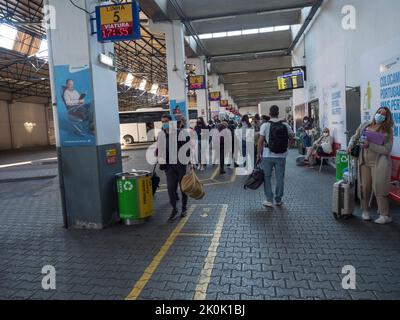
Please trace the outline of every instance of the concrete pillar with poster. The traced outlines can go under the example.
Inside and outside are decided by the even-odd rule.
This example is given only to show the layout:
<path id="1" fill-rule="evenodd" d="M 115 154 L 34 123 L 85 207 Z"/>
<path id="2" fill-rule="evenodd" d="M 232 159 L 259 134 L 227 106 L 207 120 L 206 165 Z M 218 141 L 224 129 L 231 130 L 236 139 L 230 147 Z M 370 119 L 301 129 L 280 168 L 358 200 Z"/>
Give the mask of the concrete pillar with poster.
<path id="1" fill-rule="evenodd" d="M 117 88 L 115 67 L 113 66 L 114 46 L 111 40 L 112 36 L 133 33 L 137 36 L 138 28 L 132 27 L 133 20 L 138 18 L 138 7 L 125 4 L 109 10 L 101 9 L 102 23 L 108 24 L 106 29 L 101 23 L 97 27 L 98 34 L 95 33 L 95 26 L 92 19 L 99 3 L 97 0 L 74 0 L 75 6 L 70 2 L 63 0 L 46 0 L 45 4 L 56 14 L 49 19 L 55 19 L 47 31 L 52 99 L 59 164 L 59 173 L 64 222 L 65 228 L 86 228 L 101 229 L 118 220 L 116 200 L 115 174 L 122 171 Z M 130 28 L 121 30 L 113 24 L 116 19 L 123 21 L 130 18 Z M 100 43 L 99 37 L 103 37 Z"/>

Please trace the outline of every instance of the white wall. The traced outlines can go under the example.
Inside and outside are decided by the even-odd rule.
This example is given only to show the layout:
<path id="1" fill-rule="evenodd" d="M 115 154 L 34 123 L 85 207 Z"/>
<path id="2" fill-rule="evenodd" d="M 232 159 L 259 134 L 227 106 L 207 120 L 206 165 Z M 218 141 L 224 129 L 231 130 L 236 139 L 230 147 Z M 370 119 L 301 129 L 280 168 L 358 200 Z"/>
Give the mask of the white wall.
<path id="1" fill-rule="evenodd" d="M 8 109 L 8 105 L 6 101 L 0 101 L 0 150 L 11 149 L 12 145 L 11 144 L 11 137 L 9 120 Z"/>
<path id="2" fill-rule="evenodd" d="M 399 17 L 400 7 L 400 1 L 396 0 L 364 1 L 358 0 L 326 0 L 311 27 L 295 49 L 293 53 L 293 66 L 306 65 L 308 80 L 304 89 L 294 90 L 293 106 L 303 104 L 315 99 L 319 99 L 320 105 L 320 126 L 330 126 L 336 141 L 342 144 L 343 149 L 346 144 L 345 134 L 346 128 L 346 104 L 345 97 L 346 87 L 354 87 L 361 86 L 362 102 L 360 108 L 364 105 L 368 80 L 373 82 L 372 94 L 373 107 L 368 112 L 362 111 L 362 121 L 367 120 L 379 106 L 379 69 L 382 63 L 400 55 L 400 21 Z M 356 17 L 356 30 L 343 30 L 342 23 L 343 17 L 342 8 L 347 5 L 355 7 Z M 340 113 L 332 114 L 334 109 Z M 397 137 L 397 146 L 400 142 Z M 305 53 L 306 58 L 302 59 Z"/>
<path id="3" fill-rule="evenodd" d="M 261 102 L 258 107 L 258 113 L 261 115 L 269 115 L 270 107 L 276 104 L 279 108 L 280 118 L 286 118 L 288 114 L 286 113 L 287 108 L 292 106 L 292 104 L 291 100 L 278 100 L 276 101 L 271 101 Z"/>
<path id="4" fill-rule="evenodd" d="M 241 107 L 239 110 L 241 114 L 249 114 L 253 116 L 258 113 L 259 113 L 258 108 L 256 107 Z"/>

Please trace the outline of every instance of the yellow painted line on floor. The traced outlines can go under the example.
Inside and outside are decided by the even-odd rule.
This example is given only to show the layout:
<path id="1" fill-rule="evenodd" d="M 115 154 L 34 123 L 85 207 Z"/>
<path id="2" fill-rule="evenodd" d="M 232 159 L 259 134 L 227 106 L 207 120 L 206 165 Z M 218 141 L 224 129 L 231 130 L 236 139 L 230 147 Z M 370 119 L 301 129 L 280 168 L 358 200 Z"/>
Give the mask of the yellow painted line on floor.
<path id="1" fill-rule="evenodd" d="M 207 257 L 206 257 L 204 265 L 200 275 L 200 278 L 196 287 L 194 296 L 194 300 L 205 300 L 206 298 L 208 286 L 210 282 L 211 278 L 212 271 L 214 267 L 215 258 L 217 254 L 217 250 L 219 246 L 220 240 L 228 208 L 228 204 L 224 204 L 221 209 L 218 222 L 215 229 L 213 238 L 212 238 Z"/>
<path id="2" fill-rule="evenodd" d="M 197 206 L 193 205 L 189 208 L 187 217 L 183 218 L 175 228 L 169 236 L 166 241 L 161 248 L 150 264 L 146 269 L 141 277 L 136 283 L 134 287 L 130 293 L 125 300 L 136 300 L 156 270 L 169 249 L 176 239 L 192 214 Z"/>

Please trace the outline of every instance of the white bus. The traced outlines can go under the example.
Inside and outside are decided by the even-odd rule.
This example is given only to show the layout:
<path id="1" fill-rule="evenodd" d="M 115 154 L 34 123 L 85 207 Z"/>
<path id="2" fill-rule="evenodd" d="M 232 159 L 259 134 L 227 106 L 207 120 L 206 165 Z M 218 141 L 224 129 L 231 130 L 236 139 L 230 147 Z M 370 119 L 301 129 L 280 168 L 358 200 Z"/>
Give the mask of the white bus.
<path id="1" fill-rule="evenodd" d="M 121 145 L 131 145 L 136 143 L 153 142 L 155 141 L 162 126 L 161 120 L 162 114 L 169 114 L 169 109 L 157 108 L 143 108 L 135 111 L 119 112 L 120 122 Z M 198 115 L 198 110 L 189 109 L 189 120 L 190 126 L 193 126 L 196 122 Z M 153 136 L 148 136 L 148 132 L 153 129 L 155 130 Z"/>

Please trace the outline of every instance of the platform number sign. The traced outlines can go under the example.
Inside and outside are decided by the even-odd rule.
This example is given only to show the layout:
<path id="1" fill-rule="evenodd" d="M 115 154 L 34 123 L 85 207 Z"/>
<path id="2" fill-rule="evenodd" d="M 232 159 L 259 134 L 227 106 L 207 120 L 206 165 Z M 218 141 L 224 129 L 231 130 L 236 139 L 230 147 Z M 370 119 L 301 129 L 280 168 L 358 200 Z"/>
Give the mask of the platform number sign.
<path id="1" fill-rule="evenodd" d="M 140 29 L 139 6 L 135 1 L 131 3 L 124 3 L 111 5 L 99 6 L 96 7 L 97 34 L 99 42 L 112 42 L 136 40 L 140 39 Z"/>

